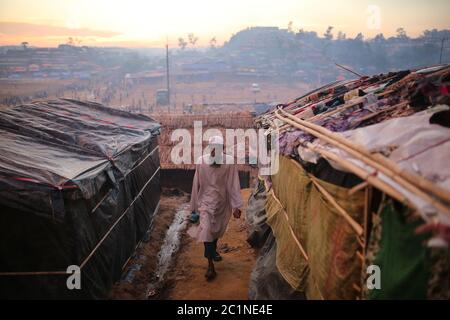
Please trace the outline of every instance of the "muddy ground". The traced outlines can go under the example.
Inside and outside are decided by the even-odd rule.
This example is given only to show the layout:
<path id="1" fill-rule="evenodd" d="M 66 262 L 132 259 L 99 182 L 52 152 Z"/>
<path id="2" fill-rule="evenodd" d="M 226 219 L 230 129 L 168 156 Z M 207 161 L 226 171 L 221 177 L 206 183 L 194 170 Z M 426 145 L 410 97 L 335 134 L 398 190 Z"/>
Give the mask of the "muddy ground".
<path id="1" fill-rule="evenodd" d="M 149 238 L 138 247 L 133 257 L 128 263 L 124 269 L 122 278 L 126 277 L 135 265 L 141 265 L 141 269 L 134 273 L 134 280 L 130 283 L 123 279 L 115 284 L 112 289 L 110 295 L 110 299 L 147 299 L 148 284 L 154 281 L 155 273 L 157 266 L 157 256 L 167 231 L 172 222 L 176 210 L 185 203 L 189 201 L 189 194 L 183 192 L 176 189 L 164 189 L 161 196 L 160 207 L 158 213 L 153 222 L 153 227 Z"/>
<path id="2" fill-rule="evenodd" d="M 203 255 L 203 244 L 195 242 L 186 233 L 187 229 L 181 234 L 181 243 L 178 253 L 173 257 L 171 265 L 163 280 L 156 290 L 149 290 L 149 283 L 155 283 L 155 274 L 157 267 L 157 255 L 164 240 L 165 235 L 172 221 L 176 211 L 185 203 L 189 201 L 189 195 L 175 189 L 165 189 L 161 198 L 160 211 L 154 222 L 154 226 L 149 239 L 138 248 L 135 255 L 129 262 L 124 270 L 123 279 L 114 286 L 110 295 L 110 299 L 178 299 L 182 300 L 203 299 L 211 299 L 215 300 L 224 299 L 247 299 L 250 275 L 256 259 L 256 252 L 246 243 L 245 206 L 240 219 L 232 218 L 225 236 L 219 240 L 219 251 L 224 260 L 216 263 L 217 278 L 211 282 L 207 282 L 204 277 L 207 263 Z M 241 192 L 245 204 L 251 191 L 251 190 L 246 189 Z M 130 271 L 135 276 L 130 283 Z M 140 270 L 135 271 L 136 265 L 140 265 Z"/>

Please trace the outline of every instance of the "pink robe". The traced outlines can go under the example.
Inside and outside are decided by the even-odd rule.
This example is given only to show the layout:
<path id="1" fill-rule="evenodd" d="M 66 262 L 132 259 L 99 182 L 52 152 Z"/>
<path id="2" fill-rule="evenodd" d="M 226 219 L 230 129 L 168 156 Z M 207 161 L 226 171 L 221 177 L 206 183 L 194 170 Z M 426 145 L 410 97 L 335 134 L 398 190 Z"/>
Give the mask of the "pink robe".
<path id="1" fill-rule="evenodd" d="M 191 196 L 191 210 L 198 212 L 200 216 L 200 223 L 191 227 L 188 233 L 199 242 L 211 242 L 223 236 L 225 232 L 232 213 L 232 209 L 239 208 L 242 206 L 242 202 L 240 190 L 240 185 L 237 166 L 229 164 L 224 164 L 217 167 L 212 166 L 203 161 L 202 164 L 198 164 L 196 167 Z M 205 160 L 208 155 L 202 157 Z M 231 161 L 235 160 L 231 158 Z"/>

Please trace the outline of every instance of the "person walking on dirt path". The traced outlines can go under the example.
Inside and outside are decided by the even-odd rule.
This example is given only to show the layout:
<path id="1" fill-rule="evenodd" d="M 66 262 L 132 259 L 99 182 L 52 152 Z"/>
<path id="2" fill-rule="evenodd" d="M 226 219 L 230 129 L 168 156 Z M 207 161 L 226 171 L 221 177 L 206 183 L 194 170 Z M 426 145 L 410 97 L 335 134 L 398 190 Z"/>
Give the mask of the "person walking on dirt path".
<path id="1" fill-rule="evenodd" d="M 235 218 L 239 219 L 241 215 L 242 198 L 241 198 L 239 177 L 237 167 L 234 163 L 234 158 L 225 154 L 223 150 L 224 142 L 222 136 L 214 136 L 209 139 L 209 146 L 210 152 L 198 159 L 193 184 L 191 196 L 191 208 L 192 212 L 198 212 L 200 216 L 200 223 L 191 227 L 188 233 L 198 241 L 204 243 L 204 255 L 208 260 L 208 265 L 205 276 L 208 282 L 212 280 L 217 276 L 214 265 L 214 261 L 220 261 L 223 259 L 217 251 L 217 242 L 224 234 L 232 214 Z"/>

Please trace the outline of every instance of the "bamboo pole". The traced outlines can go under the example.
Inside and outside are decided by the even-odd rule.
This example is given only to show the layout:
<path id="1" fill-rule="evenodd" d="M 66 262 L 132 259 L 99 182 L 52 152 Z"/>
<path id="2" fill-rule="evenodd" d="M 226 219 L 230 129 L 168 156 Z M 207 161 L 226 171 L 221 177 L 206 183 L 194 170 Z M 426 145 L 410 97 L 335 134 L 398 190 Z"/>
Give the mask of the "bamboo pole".
<path id="1" fill-rule="evenodd" d="M 396 109 L 401 108 L 407 105 L 408 105 L 409 102 L 397 104 L 395 105 L 379 111 L 377 112 L 372 113 L 359 119 L 360 123 L 364 121 L 366 121 L 375 117 L 381 114 L 392 111 Z"/>
<path id="2" fill-rule="evenodd" d="M 283 210 L 283 213 L 289 227 L 290 232 L 294 240 L 301 252 L 304 258 L 308 263 L 309 259 L 309 258 L 306 252 L 300 242 L 296 236 L 294 231 L 293 231 L 292 227 L 289 222 L 289 218 L 283 205 L 279 199 L 276 196 L 273 190 L 273 188 L 269 193 L 273 198 L 280 206 Z"/>
<path id="3" fill-rule="evenodd" d="M 348 222 L 357 235 L 361 236 L 363 228 L 343 209 L 337 202 L 329 192 L 322 186 L 317 178 L 310 174 L 308 174 L 308 176 L 317 188 L 330 202 L 336 209 L 341 216 Z M 298 167 L 302 170 L 304 170 L 303 169 L 299 163 L 292 159 L 290 160 Z M 360 240 L 359 243 L 360 243 L 362 247 L 364 245 Z"/>
<path id="4" fill-rule="evenodd" d="M 359 293 L 362 291 L 360 287 L 354 283 L 352 285 L 353 289 Z"/>
<path id="5" fill-rule="evenodd" d="M 381 114 L 406 106 L 409 102 L 404 102 L 387 108 L 383 110 L 377 111 L 379 112 L 372 113 L 360 119 L 360 122 L 366 121 L 375 117 Z M 292 126 L 286 125 L 284 125 L 279 128 L 280 132 L 285 132 L 287 129 Z M 316 116 L 309 119 L 307 120 L 311 122 L 312 121 L 317 120 Z M 342 111 L 344 109 L 339 109 L 339 111 Z M 327 114 L 328 116 L 332 114 Z M 337 110 L 336 108 L 335 112 Z"/>
<path id="6" fill-rule="evenodd" d="M 361 261 L 363 264 L 365 260 L 365 258 L 361 252 L 360 251 L 356 251 L 357 258 L 358 257 Z"/>
<path id="7" fill-rule="evenodd" d="M 355 186 L 348 191 L 348 196 L 351 196 L 361 190 L 367 187 L 368 185 L 367 181 L 365 181 Z"/>
<path id="8" fill-rule="evenodd" d="M 335 134 L 327 129 L 297 118 L 289 114 L 282 110 L 278 110 L 285 114 L 288 118 L 292 120 L 292 124 L 296 127 L 313 135 L 343 150 L 357 159 L 374 168 L 375 170 L 380 171 L 409 191 L 415 194 L 433 205 L 439 210 L 450 216 L 450 210 L 441 203 L 437 201 L 417 187 L 418 181 L 424 180 L 422 177 L 414 176 L 414 182 L 408 181 L 397 167 L 394 163 L 386 158 L 379 157 L 375 159 L 372 154 L 363 147 L 357 144 L 353 144 L 349 141 L 341 136 Z M 279 120 L 288 119 L 279 115 L 278 112 L 274 113 L 281 119 Z M 435 193 L 431 190 L 426 190 L 432 193 Z M 397 168 L 395 172 L 392 168 Z M 389 167 L 385 166 L 386 163 Z"/>
<path id="9" fill-rule="evenodd" d="M 442 199 L 450 202 L 450 193 L 446 190 L 439 187 L 433 184 L 421 177 L 410 173 L 406 174 L 404 173 L 405 171 L 400 168 L 392 161 L 380 155 L 374 155 L 362 146 L 351 142 L 339 135 L 325 128 L 300 119 L 288 113 L 281 109 L 279 109 L 284 115 L 298 123 L 311 129 L 317 131 L 326 137 L 327 142 L 334 144 L 334 141 L 330 141 L 331 138 L 351 149 L 355 150 L 372 160 L 376 162 L 380 162 L 389 169 L 401 176 L 405 176 L 404 178 L 414 184 L 421 183 L 427 191 L 434 193 L 436 192 L 444 198 Z M 316 136 L 318 136 L 309 130 L 304 130 Z M 404 105 L 406 103 L 399 103 L 397 107 Z"/>
<path id="10" fill-rule="evenodd" d="M 309 258 L 305 250 L 296 236 L 289 222 L 289 218 L 283 205 L 279 199 L 276 196 L 272 188 L 269 193 L 268 191 L 268 196 L 272 196 L 275 201 L 282 207 L 284 215 L 288 223 L 289 229 L 294 241 L 300 250 L 302 254 L 302 255 L 309 266 Z M 321 300 L 324 300 L 323 296 L 318 286 L 316 281 L 312 275 L 312 280 L 316 287 L 320 296 Z"/>
<path id="11" fill-rule="evenodd" d="M 369 217 L 369 213 L 371 210 L 372 194 L 372 190 L 370 186 L 365 187 L 365 198 L 364 219 L 364 223 L 363 221 L 364 227 L 364 239 L 363 237 L 364 242 L 364 246 L 363 250 L 364 254 L 365 255 L 367 247 L 368 237 L 368 229 Z"/>
<path id="12" fill-rule="evenodd" d="M 342 166 L 349 171 L 352 172 L 359 177 L 375 187 L 381 191 L 385 192 L 398 201 L 416 209 L 414 205 L 405 197 L 389 185 L 384 182 L 377 177 L 361 168 L 348 161 L 342 159 L 337 156 L 333 153 L 329 151 L 323 149 L 315 148 L 312 144 L 308 143 L 307 145 L 310 149 L 319 153 L 327 159 L 335 162 Z"/>
<path id="13" fill-rule="evenodd" d="M 360 236 L 363 234 L 363 230 L 362 226 L 355 221 L 337 202 L 333 197 L 318 181 L 314 176 L 310 175 L 308 175 L 313 183 L 323 196 L 334 206 L 337 211 L 349 224 L 358 236 Z"/>
<path id="14" fill-rule="evenodd" d="M 357 101 L 359 102 L 354 102 L 348 103 L 342 106 L 332 110 L 316 115 L 313 117 L 309 119 L 309 121 L 313 121 L 320 120 L 326 117 L 331 116 L 337 113 L 339 113 L 348 109 L 356 106 L 362 103 L 362 101 Z"/>
<path id="15" fill-rule="evenodd" d="M 392 165 L 387 162 L 387 166 L 392 170 L 398 174 L 404 177 L 404 178 L 412 183 L 415 181 L 419 187 L 427 191 L 431 192 L 440 198 L 450 203 L 450 194 L 447 190 L 440 187 L 425 179 L 421 178 L 422 179 L 417 179 L 418 176 L 413 174 L 406 170 L 399 168 L 396 164 Z M 380 154 L 374 154 L 373 157 L 378 161 L 382 162 L 385 157 Z"/>
<path id="16" fill-rule="evenodd" d="M 396 92 L 396 90 L 394 90 L 390 89 L 392 90 L 387 90 L 378 94 L 378 97 L 383 97 Z"/>
<path id="17" fill-rule="evenodd" d="M 306 145 L 307 148 L 320 154 L 325 158 L 332 161 L 336 162 L 350 172 L 352 172 L 359 177 L 390 196 L 398 201 L 407 205 L 414 209 L 417 209 L 413 204 L 409 202 L 407 198 L 402 195 L 397 191 L 387 184 L 375 176 L 374 176 L 372 172 L 368 172 L 349 161 L 339 157 L 335 154 L 311 143 L 307 142 Z M 285 122 L 295 126 L 298 124 L 293 121 L 284 117 Z"/>
<path id="18" fill-rule="evenodd" d="M 362 240 L 361 241 L 361 237 L 356 237 L 356 239 L 358 243 L 361 247 L 362 249 L 364 246 L 364 244 Z"/>
<path id="19" fill-rule="evenodd" d="M 305 250 L 296 236 L 292 228 L 288 222 L 289 229 L 294 241 L 300 250 L 302 254 L 302 255 L 309 266 L 309 258 Z M 284 215 L 289 223 L 289 219 L 287 215 L 284 207 L 276 196 L 273 190 L 272 189 L 269 193 L 273 198 L 283 209 L 283 211 Z M 322 300 L 324 300 L 323 296 L 317 284 L 316 280 L 312 276 L 312 280 L 316 286 L 317 289 Z"/>
<path id="20" fill-rule="evenodd" d="M 364 226 L 363 241 L 364 245 L 362 247 L 362 253 L 364 258 L 367 256 L 368 240 L 368 227 L 369 213 L 371 209 L 372 195 L 372 190 L 370 186 L 366 186 L 364 190 L 365 196 L 364 204 L 365 203 L 364 207 L 363 228 Z M 366 264 L 365 259 L 361 262 L 361 269 L 363 273 L 363 271 Z M 361 287 L 365 286 L 364 285 L 364 277 L 361 277 Z M 360 297 L 363 298 L 363 296 Z"/>
<path id="21" fill-rule="evenodd" d="M 310 174 L 308 174 L 308 176 L 317 188 L 330 202 L 336 209 L 341 216 L 347 221 L 358 236 L 361 236 L 363 228 L 342 208 L 328 191 L 322 186 L 317 178 Z M 295 165 L 303 170 L 299 163 L 292 159 L 291 160 Z M 364 243 L 360 241 L 359 237 L 357 237 L 358 241 L 363 248 L 364 244 Z"/>
<path id="22" fill-rule="evenodd" d="M 310 121 L 318 120 L 341 112 L 358 105 L 361 104 L 363 99 L 359 99 L 362 101 L 349 101 L 345 104 L 340 106 L 335 109 L 322 113 L 311 118 Z M 388 92 L 384 92 L 374 95 L 378 98 L 381 98 L 388 94 L 394 92 L 392 91 L 386 91 Z M 362 98 L 364 97 L 359 97 Z"/>

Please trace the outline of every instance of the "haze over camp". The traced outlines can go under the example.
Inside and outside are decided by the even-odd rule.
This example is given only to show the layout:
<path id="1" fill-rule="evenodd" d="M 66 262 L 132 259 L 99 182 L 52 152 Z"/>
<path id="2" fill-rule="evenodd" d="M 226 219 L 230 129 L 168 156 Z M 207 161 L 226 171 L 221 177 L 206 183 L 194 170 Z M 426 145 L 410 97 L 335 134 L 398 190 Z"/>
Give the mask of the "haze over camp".
<path id="1" fill-rule="evenodd" d="M 450 166 L 450 2 L 442 0 L 419 1 L 355 0 L 329 1 L 253 0 L 239 1 L 41 0 L 0 0 L 0 300 L 147 300 L 143 306 L 181 319 L 190 316 L 205 317 L 268 316 L 305 307 L 312 300 L 350 300 L 356 305 L 362 300 L 448 300 L 450 296 Z"/>
<path id="2" fill-rule="evenodd" d="M 9 45 L 29 41 L 38 46 L 57 46 L 65 36 L 79 36 L 86 45 L 141 47 L 163 46 L 168 36 L 172 45 L 176 46 L 176 40 L 183 33 L 191 32 L 199 35 L 199 46 L 206 47 L 211 38 L 216 37 L 220 44 L 228 40 L 230 36 L 245 28 L 255 26 L 273 26 L 285 28 L 291 20 L 295 29 L 305 29 L 321 33 L 331 24 L 352 38 L 360 32 L 371 38 L 381 32 L 387 37 L 395 35 L 397 28 L 402 27 L 409 31 L 410 36 L 418 36 L 426 29 L 444 29 L 450 27 L 448 16 L 450 5 L 446 0 L 433 0 L 429 2 L 400 0 L 396 1 L 379 0 L 379 1 L 355 0 L 318 2 L 311 0 L 294 1 L 290 0 L 274 1 L 267 0 L 229 1 L 213 1 L 199 0 L 185 1 L 179 0 L 159 1 L 121 0 L 105 1 L 45 0 L 37 2 L 24 0 L 2 0 L 0 14 L 1 45 Z M 372 26 L 366 22 L 375 14 L 380 14 L 380 23 Z"/>

